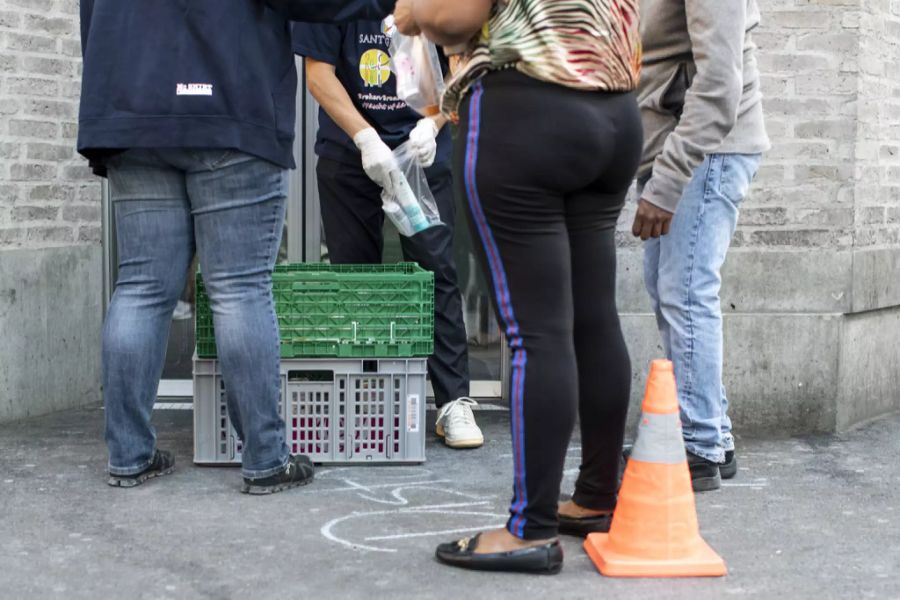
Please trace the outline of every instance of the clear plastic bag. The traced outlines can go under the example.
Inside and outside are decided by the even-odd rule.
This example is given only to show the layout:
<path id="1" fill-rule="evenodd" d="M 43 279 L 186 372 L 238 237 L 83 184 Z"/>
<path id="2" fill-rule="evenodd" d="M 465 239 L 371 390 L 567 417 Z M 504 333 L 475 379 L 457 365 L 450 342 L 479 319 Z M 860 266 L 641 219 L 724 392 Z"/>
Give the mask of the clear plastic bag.
<path id="1" fill-rule="evenodd" d="M 392 36 L 389 48 L 392 69 L 396 77 L 396 91 L 397 97 L 408 104 L 411 108 L 424 116 L 432 116 L 440 113 L 440 103 L 445 87 L 441 64 L 436 46 L 422 35 L 414 36 L 407 36 L 395 31 Z"/>
<path id="2" fill-rule="evenodd" d="M 390 174 L 392 186 L 390 190 L 383 190 L 382 194 L 383 208 L 386 214 L 402 236 L 411 237 L 431 227 L 442 225 L 439 212 L 423 169 L 410 149 L 410 145 L 407 141 L 393 152 L 399 168 Z"/>

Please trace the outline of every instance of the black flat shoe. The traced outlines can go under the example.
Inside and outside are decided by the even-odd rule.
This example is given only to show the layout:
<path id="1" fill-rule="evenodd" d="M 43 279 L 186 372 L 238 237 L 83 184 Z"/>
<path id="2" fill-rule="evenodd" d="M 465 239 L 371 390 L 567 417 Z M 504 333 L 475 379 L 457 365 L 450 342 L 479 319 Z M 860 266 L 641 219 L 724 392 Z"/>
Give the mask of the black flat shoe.
<path id="1" fill-rule="evenodd" d="M 558 529 L 560 534 L 583 538 L 592 533 L 607 533 L 610 527 L 612 518 L 612 513 L 603 515 L 590 517 L 576 518 L 566 516 L 559 514 L 559 527 Z"/>
<path id="2" fill-rule="evenodd" d="M 436 557 L 440 562 L 452 566 L 471 570 L 512 572 L 542 574 L 556 574 L 561 571 L 563 562 L 563 550 L 558 540 L 543 545 L 507 552 L 484 554 L 475 554 L 481 533 L 473 537 L 439 545 L 436 551 Z"/>

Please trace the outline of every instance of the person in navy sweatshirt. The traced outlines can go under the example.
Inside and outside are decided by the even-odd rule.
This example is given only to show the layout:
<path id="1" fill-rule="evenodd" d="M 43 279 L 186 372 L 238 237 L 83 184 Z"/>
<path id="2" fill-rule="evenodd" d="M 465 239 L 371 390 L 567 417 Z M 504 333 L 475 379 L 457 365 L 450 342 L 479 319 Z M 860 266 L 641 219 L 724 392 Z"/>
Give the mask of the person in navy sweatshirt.
<path id="1" fill-rule="evenodd" d="M 271 286 L 284 218 L 288 170 L 296 166 L 292 155 L 297 77 L 291 43 L 290 19 L 319 22 L 340 22 L 364 18 L 381 19 L 392 11 L 393 0 L 80 0 L 84 66 L 77 147 L 98 174 L 108 176 L 118 241 L 119 273 L 103 330 L 103 385 L 110 486 L 131 487 L 174 470 L 174 454 L 158 448 L 150 419 L 164 362 L 170 319 L 196 251 L 212 306 L 218 353 L 232 422 L 243 443 L 242 492 L 264 495 L 311 482 L 314 468 L 306 456 L 291 456 L 284 440 L 284 425 L 277 408 L 280 394 L 279 339 Z"/>

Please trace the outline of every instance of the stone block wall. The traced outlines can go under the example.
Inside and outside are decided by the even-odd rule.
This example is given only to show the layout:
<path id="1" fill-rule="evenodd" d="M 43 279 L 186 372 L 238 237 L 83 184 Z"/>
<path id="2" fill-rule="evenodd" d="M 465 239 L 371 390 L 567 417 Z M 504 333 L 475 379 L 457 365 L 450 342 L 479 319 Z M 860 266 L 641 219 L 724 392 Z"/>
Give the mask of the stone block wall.
<path id="1" fill-rule="evenodd" d="M 99 400 L 99 337 L 102 305 L 100 184 L 75 151 L 81 64 L 78 0 L 0 0 L 0 341 L 0 421 L 30 416 Z"/>
<path id="2" fill-rule="evenodd" d="M 724 277 L 722 296 L 726 319 L 726 377 L 738 425 L 747 430 L 792 432 L 841 428 L 900 405 L 897 389 L 898 350 L 881 351 L 896 327 L 900 302 L 900 0 L 760 0 L 764 23 L 756 33 L 769 131 L 774 144 L 745 203 Z M 0 421 L 99 399 L 99 339 L 102 299 L 100 205 L 100 185 L 75 152 L 80 71 L 78 0 L 0 0 L 0 333 L 6 341 L 0 345 Z M 636 399 L 640 395 L 646 362 L 661 353 L 641 281 L 640 246 L 629 234 L 633 205 L 626 210 L 620 225 L 620 306 L 633 341 Z M 64 386 L 42 376 L 55 367 L 75 379 Z"/>
<path id="3" fill-rule="evenodd" d="M 77 0 L 0 0 L 0 248 L 33 248 L 100 243 L 100 201 L 99 184 L 75 152 L 78 102 L 80 92 L 81 54 Z"/>

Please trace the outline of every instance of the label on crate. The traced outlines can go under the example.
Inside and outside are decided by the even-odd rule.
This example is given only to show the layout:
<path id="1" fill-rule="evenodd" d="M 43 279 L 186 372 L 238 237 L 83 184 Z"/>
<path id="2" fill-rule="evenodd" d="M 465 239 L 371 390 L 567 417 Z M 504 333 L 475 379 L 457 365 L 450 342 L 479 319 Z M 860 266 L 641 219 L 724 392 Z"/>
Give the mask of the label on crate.
<path id="1" fill-rule="evenodd" d="M 418 433 L 419 429 L 419 394 L 409 394 L 407 400 L 407 431 L 411 433 Z"/>

